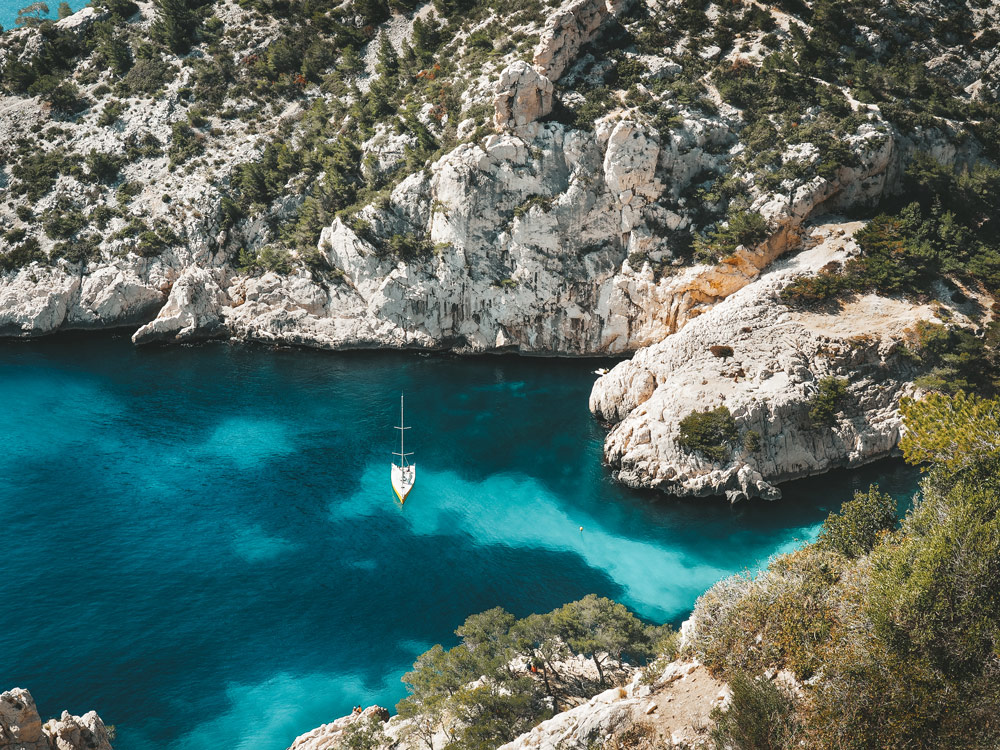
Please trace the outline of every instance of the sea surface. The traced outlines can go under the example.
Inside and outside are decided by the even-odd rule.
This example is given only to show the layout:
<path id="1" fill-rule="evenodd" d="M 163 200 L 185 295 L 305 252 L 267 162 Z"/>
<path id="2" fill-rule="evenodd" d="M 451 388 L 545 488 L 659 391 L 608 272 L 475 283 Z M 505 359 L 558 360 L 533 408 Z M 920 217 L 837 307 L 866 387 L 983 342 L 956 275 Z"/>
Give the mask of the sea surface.
<path id="1" fill-rule="evenodd" d="M 32 4 L 32 0 L 0 0 L 0 25 L 6 30 L 14 29 L 18 10 L 26 7 Z M 59 4 L 59 0 L 44 0 L 49 9 L 49 17 L 53 19 L 57 18 L 57 11 Z M 68 0 L 69 5 L 74 12 L 89 4 L 89 0 Z"/>
<path id="2" fill-rule="evenodd" d="M 622 600 L 650 621 L 678 623 L 710 584 L 814 538 L 821 520 L 854 491 L 874 481 L 904 499 L 916 488 L 916 472 L 895 461 L 787 485 L 783 501 L 731 505 L 720 499 L 680 501 L 618 487 L 601 464 L 602 430 L 586 409 L 597 361 L 383 353 L 331 353 L 216 344 L 135 350 L 125 334 L 74 334 L 27 342 L 0 342 L 0 690 L 19 685 L 32 690 L 44 719 L 66 708 L 77 714 L 95 708 L 118 732 L 117 750 L 284 750 L 295 736 L 364 704 L 392 705 L 405 694 L 399 680 L 418 654 L 435 643 L 454 644 L 454 630 L 469 614 L 499 605 L 519 615 L 545 611 L 593 592 Z M 418 466 L 416 487 L 402 508 L 395 500 L 387 476 L 401 391 L 407 395 L 408 442 Z"/>

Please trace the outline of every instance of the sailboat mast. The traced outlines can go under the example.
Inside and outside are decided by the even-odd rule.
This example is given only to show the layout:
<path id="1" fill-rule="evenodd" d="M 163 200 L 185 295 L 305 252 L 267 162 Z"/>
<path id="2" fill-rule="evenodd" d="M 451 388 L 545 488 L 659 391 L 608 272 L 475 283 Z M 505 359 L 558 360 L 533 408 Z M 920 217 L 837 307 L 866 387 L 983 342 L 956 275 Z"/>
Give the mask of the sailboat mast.
<path id="1" fill-rule="evenodd" d="M 404 396 L 401 392 L 401 411 L 400 426 L 401 448 L 400 452 L 401 458 L 401 465 L 406 466 L 404 444 L 404 432 L 405 434 L 403 411 L 403 402 Z"/>

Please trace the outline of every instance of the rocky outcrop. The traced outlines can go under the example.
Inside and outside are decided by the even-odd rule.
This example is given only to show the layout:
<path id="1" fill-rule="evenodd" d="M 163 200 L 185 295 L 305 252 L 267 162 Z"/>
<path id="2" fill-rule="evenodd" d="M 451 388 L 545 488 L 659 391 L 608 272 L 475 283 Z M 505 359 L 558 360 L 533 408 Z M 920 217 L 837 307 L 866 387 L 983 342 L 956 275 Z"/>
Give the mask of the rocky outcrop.
<path id="1" fill-rule="evenodd" d="M 166 303 L 159 311 L 156 319 L 141 327 L 132 337 L 133 343 L 140 344 L 156 342 L 182 342 L 224 335 L 221 310 L 230 301 L 211 272 L 197 266 L 191 266 L 185 270 L 172 287 Z"/>
<path id="2" fill-rule="evenodd" d="M 726 495 L 733 500 L 751 496 L 773 498 L 781 495 L 775 484 L 842 466 L 852 467 L 889 455 L 897 444 L 901 421 L 897 408 L 899 398 L 907 392 L 912 372 L 901 345 L 908 328 L 920 319 L 934 320 L 934 308 L 870 295 L 857 300 L 841 313 L 798 313 L 781 304 L 778 293 L 795 275 L 812 272 L 857 250 L 850 236 L 860 223 L 821 225 L 813 230 L 814 247 L 781 264 L 690 323 L 679 332 L 639 352 L 631 361 L 621 363 L 595 383 L 589 404 L 596 417 L 614 425 L 605 442 L 605 457 L 621 481 L 633 487 L 652 487 L 678 495 Z M 679 421 L 693 412 L 727 407 L 738 427 L 739 438 L 729 446 L 730 458 L 719 463 L 679 445 Z M 815 425 L 809 418 L 811 402 L 823 377 L 844 378 L 848 391 L 832 426 Z"/>
<path id="3" fill-rule="evenodd" d="M 59 719 L 51 719 L 43 725 L 31 694 L 25 689 L 15 688 L 0 695 L 0 750 L 112 750 L 107 730 L 99 716 L 93 710 L 81 716 L 73 716 L 64 711 Z"/>
<path id="4" fill-rule="evenodd" d="M 124 326 L 146 321 L 153 316 L 163 303 L 166 296 L 159 285 L 166 285 L 166 279 L 160 276 L 160 269 L 150 269 L 147 264 L 98 267 L 84 276 L 70 266 L 35 266 L 24 269 L 15 275 L 0 279 L 0 335 L 41 335 L 60 329 L 96 328 Z"/>
<path id="5" fill-rule="evenodd" d="M 552 111 L 553 101 L 553 86 L 551 81 L 531 66 L 522 61 L 517 61 L 503 70 L 496 84 L 496 96 L 494 100 L 494 124 L 498 132 L 525 126 L 547 115 Z"/>
<path id="6" fill-rule="evenodd" d="M 716 679 L 696 660 L 679 659 L 669 664 L 657 675 L 637 674 L 627 685 L 610 689 L 591 698 L 588 702 L 558 714 L 507 744 L 499 750 L 586 750 L 597 744 L 615 746 L 613 741 L 627 732 L 634 738 L 644 736 L 660 741 L 652 746 L 659 746 L 667 739 L 671 746 L 683 746 L 707 739 L 706 731 L 712 709 L 717 706 L 726 707 L 731 694 L 727 685 Z"/>
<path id="7" fill-rule="evenodd" d="M 669 740 L 675 744 L 704 739 L 712 708 L 728 705 L 730 693 L 728 686 L 712 677 L 698 661 L 679 658 L 656 671 L 636 671 L 621 685 L 605 690 L 585 701 L 548 719 L 508 744 L 501 746 L 501 750 L 585 750 L 597 743 L 610 744 L 609 740 L 630 730 Z M 342 750 L 347 748 L 345 733 L 359 722 L 369 721 L 382 722 L 379 747 L 385 750 L 426 750 L 429 738 L 436 749 L 445 746 L 454 739 L 442 730 L 428 738 L 427 731 L 415 732 L 419 717 L 413 719 L 389 718 L 385 708 L 371 706 L 363 711 L 353 713 L 298 737 L 288 750 Z"/>
<path id="8" fill-rule="evenodd" d="M 605 20 L 611 13 L 607 0 L 574 0 L 563 5 L 548 18 L 535 48 L 533 58 L 533 63 L 540 73 L 553 81 L 558 80 L 569 65 L 576 57 L 581 47 L 593 39 Z"/>
<path id="9" fill-rule="evenodd" d="M 389 721 L 389 713 L 387 709 L 377 706 L 370 706 L 361 711 L 357 711 L 315 729 L 296 738 L 289 750 L 334 750 L 342 745 L 345 733 L 351 727 L 360 722 L 366 722 L 375 721 L 383 723 Z"/>

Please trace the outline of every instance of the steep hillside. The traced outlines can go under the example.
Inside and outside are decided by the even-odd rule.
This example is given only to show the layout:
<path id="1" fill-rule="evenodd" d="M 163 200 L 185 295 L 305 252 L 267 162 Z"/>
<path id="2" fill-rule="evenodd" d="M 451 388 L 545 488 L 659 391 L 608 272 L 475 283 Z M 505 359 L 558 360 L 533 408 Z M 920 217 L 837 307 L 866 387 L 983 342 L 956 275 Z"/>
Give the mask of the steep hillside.
<path id="1" fill-rule="evenodd" d="M 898 396 L 916 378 L 941 368 L 963 335 L 931 352 L 920 331 L 892 333 L 867 354 L 856 329 L 814 319 L 796 327 L 812 349 L 779 394 L 747 386 L 797 356 L 791 341 L 745 325 L 752 299 L 780 318 L 783 304 L 806 315 L 866 294 L 906 301 L 923 318 L 977 332 L 980 362 L 992 359 L 991 310 L 1000 279 L 998 136 L 998 12 L 995 5 L 893 2 L 874 8 L 849 0 L 778 5 L 582 0 L 561 3 L 347 2 L 333 8 L 300 1 L 103 0 L 91 9 L 0 35 L 0 161 L 0 335 L 31 336 L 62 329 L 137 325 L 136 343 L 221 337 L 332 348 L 382 347 L 642 356 L 599 383 L 592 405 L 603 420 L 623 423 L 610 436 L 606 456 L 625 482 L 683 493 L 773 496 L 773 482 L 886 455 L 899 436 L 896 397 L 865 398 L 884 383 Z M 748 294 L 681 340 L 671 335 L 751 283 L 781 255 L 810 244 L 804 224 L 832 211 L 874 221 L 854 247 L 817 269 L 801 262 L 788 290 Z M 722 441 L 689 441 L 684 461 L 671 444 L 688 409 L 741 409 L 744 396 L 769 404 L 736 419 L 764 442 L 757 460 L 735 460 L 728 421 Z M 744 383 L 732 403 L 704 392 L 669 408 L 640 410 L 657 387 L 673 391 L 671 357 L 712 347 L 737 351 L 737 360 L 691 365 L 707 384 L 722 376 Z M 847 378 L 866 362 L 876 368 L 831 412 L 788 446 L 761 421 L 815 396 L 822 377 Z M 771 352 L 768 366 L 742 382 L 740 348 Z M 839 361 L 820 367 L 826 330 L 838 332 Z M 887 343 L 908 337 L 908 361 L 888 355 Z M 661 435 L 649 456 L 644 434 Z M 836 437 L 813 435 L 837 423 Z"/>

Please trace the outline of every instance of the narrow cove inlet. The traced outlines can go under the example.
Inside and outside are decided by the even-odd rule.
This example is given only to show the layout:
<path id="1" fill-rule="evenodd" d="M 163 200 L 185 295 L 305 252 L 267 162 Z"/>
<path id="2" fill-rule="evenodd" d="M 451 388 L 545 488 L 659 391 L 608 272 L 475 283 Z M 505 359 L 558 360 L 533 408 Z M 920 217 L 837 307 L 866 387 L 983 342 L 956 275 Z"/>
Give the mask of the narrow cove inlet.
<path id="1" fill-rule="evenodd" d="M 93 709 L 117 729 L 116 750 L 240 748 L 284 750 L 295 736 L 364 704 L 391 706 L 405 694 L 399 679 L 417 655 L 436 643 L 454 644 L 454 630 L 469 614 L 499 605 L 519 616 L 547 611 L 592 592 L 620 600 L 649 621 L 679 623 L 709 585 L 813 538 L 828 512 L 873 481 L 903 501 L 916 489 L 917 472 L 894 461 L 783 486 L 784 499 L 730 505 L 722 499 L 678 500 L 620 487 L 601 464 L 602 429 L 586 408 L 597 360 L 275 350 L 223 344 L 136 350 L 125 334 L 69 334 L 30 342 L 0 341 L 0 528 L 8 555 L 0 583 L 0 668 L 5 684 L 30 686 L 44 720 L 65 708 L 77 714 Z M 422 472 L 404 507 L 395 500 L 388 475 L 401 391 L 406 393 L 406 450 L 415 450 Z"/>

